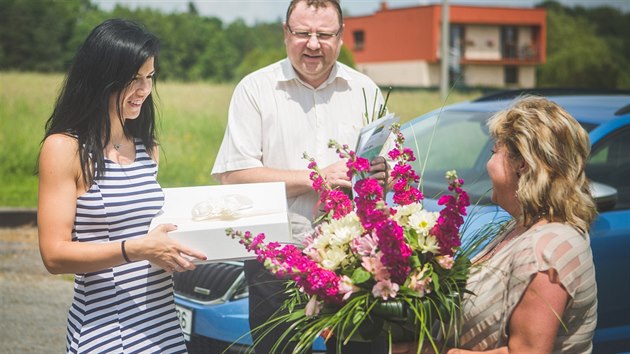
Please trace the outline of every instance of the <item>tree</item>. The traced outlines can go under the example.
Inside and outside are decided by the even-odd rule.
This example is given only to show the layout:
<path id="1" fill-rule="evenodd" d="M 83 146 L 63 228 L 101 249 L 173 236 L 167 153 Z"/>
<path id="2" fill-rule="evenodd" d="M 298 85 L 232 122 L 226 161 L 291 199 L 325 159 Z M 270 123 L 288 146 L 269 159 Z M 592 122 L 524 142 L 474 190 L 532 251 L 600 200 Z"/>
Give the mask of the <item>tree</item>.
<path id="1" fill-rule="evenodd" d="M 545 87 L 559 87 L 614 88 L 619 86 L 620 70 L 608 45 L 596 35 L 595 28 L 586 18 L 569 16 L 562 8 L 550 7 L 547 12 L 548 38 L 548 60 L 539 70 L 539 85 Z"/>
<path id="2" fill-rule="evenodd" d="M 0 23 L 3 27 L 0 31 L 0 69 L 5 70 L 10 69 L 42 71 L 46 72 L 63 70 L 68 41 L 73 35 L 75 25 L 83 6 L 90 3 L 86 1 L 22 0 L 21 0 L 0 0 Z"/>
<path id="3" fill-rule="evenodd" d="M 235 71 L 235 79 L 239 80 L 248 74 L 258 69 L 282 59 L 286 57 L 286 51 L 284 47 L 277 47 L 275 48 L 269 48 L 265 49 L 261 48 L 255 48 L 247 54 Z"/>

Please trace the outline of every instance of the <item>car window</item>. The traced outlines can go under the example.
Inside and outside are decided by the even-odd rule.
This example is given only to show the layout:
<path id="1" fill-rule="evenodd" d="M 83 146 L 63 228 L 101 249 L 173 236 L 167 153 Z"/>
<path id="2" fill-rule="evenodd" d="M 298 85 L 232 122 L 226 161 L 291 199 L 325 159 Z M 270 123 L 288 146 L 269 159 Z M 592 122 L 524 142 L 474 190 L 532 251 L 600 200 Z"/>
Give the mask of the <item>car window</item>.
<path id="1" fill-rule="evenodd" d="M 471 197 L 471 201 L 476 202 L 481 199 L 483 204 L 489 204 L 489 192 L 491 185 L 485 166 L 490 154 L 492 145 L 489 138 L 486 122 L 489 117 L 489 113 L 482 112 L 448 111 L 417 120 L 403 127 L 402 131 L 406 139 L 405 146 L 413 149 L 417 160 L 412 164 L 415 170 L 422 174 L 422 189 L 425 197 L 434 198 L 446 190 L 445 172 L 451 170 L 456 170 L 459 176 L 465 180 L 465 188 Z"/>
<path id="2" fill-rule="evenodd" d="M 586 170 L 587 176 L 593 181 L 605 184 L 613 187 L 617 189 L 618 199 L 614 209 L 619 210 L 630 209 L 630 126 L 627 126 L 612 133 L 598 142 L 593 146 Z"/>

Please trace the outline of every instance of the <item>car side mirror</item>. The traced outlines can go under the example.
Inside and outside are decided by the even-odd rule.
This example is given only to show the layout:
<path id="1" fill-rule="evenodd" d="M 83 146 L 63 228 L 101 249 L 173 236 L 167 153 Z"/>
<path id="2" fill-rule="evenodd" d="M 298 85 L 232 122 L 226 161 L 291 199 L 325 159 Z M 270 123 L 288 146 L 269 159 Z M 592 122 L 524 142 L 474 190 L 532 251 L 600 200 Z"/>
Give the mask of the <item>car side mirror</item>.
<path id="1" fill-rule="evenodd" d="M 611 186 L 597 182 L 591 182 L 591 194 L 596 204 L 598 212 L 608 211 L 614 209 L 618 198 L 618 193 L 617 189 Z"/>

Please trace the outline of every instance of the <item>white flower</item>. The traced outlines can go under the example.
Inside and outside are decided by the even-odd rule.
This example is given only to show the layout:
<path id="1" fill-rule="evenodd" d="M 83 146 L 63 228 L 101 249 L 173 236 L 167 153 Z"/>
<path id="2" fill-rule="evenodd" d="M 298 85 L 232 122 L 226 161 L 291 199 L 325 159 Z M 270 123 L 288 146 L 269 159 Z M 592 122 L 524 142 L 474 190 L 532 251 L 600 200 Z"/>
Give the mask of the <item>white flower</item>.
<path id="1" fill-rule="evenodd" d="M 409 226 L 415 230 L 419 235 L 428 235 L 430 231 L 436 223 L 439 213 L 426 211 L 427 210 L 419 210 L 408 217 Z"/>
<path id="2" fill-rule="evenodd" d="M 314 238 L 312 242 L 307 248 L 307 249 L 311 249 L 321 250 L 325 249 L 329 246 L 331 237 L 330 233 L 323 232 L 321 228 L 318 233 Z"/>
<path id="3" fill-rule="evenodd" d="M 439 245 L 437 239 L 432 235 L 418 235 L 418 240 L 419 248 L 422 253 L 426 253 L 429 252 L 435 254 L 439 253 Z"/>
<path id="4" fill-rule="evenodd" d="M 320 256 L 322 257 L 321 264 L 323 268 L 331 270 L 336 270 L 342 263 L 346 259 L 347 255 L 344 248 L 338 247 L 331 247 L 324 251 L 320 251 Z"/>
<path id="5" fill-rule="evenodd" d="M 353 239 L 362 235 L 363 229 L 359 219 L 355 212 L 352 212 L 340 219 L 333 219 L 329 223 L 322 225 L 322 233 L 329 235 L 329 242 L 331 246 L 342 246 L 350 243 Z"/>
<path id="6" fill-rule="evenodd" d="M 409 225 L 409 218 L 410 216 L 419 212 L 423 210 L 422 204 L 418 203 L 414 203 L 406 205 L 394 207 L 397 211 L 393 218 L 400 225 L 404 227 Z"/>

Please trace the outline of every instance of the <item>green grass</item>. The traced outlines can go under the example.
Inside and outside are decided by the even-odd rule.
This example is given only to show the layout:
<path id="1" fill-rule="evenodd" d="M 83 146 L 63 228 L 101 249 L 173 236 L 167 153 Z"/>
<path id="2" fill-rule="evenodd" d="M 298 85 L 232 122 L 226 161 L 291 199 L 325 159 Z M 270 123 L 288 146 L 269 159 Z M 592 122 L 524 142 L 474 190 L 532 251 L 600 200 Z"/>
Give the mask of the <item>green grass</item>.
<path id="1" fill-rule="evenodd" d="M 159 181 L 163 187 L 193 186 L 215 184 L 210 172 L 224 134 L 228 107 L 234 84 L 159 82 L 157 87 L 159 114 L 159 137 L 161 145 Z M 0 207 L 37 207 L 37 177 L 35 173 L 38 153 L 44 132 L 44 125 L 51 112 L 63 78 L 62 74 L 47 74 L 0 72 Z M 392 91 L 388 109 L 400 116 L 403 123 L 423 113 L 443 105 L 437 91 L 417 90 Z M 480 92 L 466 93 L 453 92 L 447 100 L 447 104 L 478 97 Z"/>

